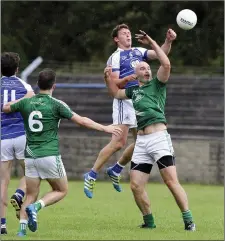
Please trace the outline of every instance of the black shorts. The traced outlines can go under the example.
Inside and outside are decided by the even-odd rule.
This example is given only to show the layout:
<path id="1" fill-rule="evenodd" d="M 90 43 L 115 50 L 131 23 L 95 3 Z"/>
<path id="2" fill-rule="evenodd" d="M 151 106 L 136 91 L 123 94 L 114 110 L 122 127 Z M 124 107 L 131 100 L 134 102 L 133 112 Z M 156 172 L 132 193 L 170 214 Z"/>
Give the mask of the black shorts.
<path id="1" fill-rule="evenodd" d="M 160 170 L 167 167 L 171 166 L 175 166 L 175 157 L 173 156 L 163 156 L 156 162 L 158 166 L 159 170 Z M 152 169 L 153 165 L 148 163 L 141 163 L 137 164 L 133 162 L 131 162 L 131 170 L 137 170 L 143 172 L 147 174 L 150 174 Z"/>

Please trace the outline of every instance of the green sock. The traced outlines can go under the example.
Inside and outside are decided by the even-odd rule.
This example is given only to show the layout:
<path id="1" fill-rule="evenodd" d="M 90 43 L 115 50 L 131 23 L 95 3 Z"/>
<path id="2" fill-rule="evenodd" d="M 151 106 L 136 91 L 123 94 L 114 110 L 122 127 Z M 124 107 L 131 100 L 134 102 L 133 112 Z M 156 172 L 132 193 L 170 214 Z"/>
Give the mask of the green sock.
<path id="1" fill-rule="evenodd" d="M 19 226 L 19 232 L 21 232 L 21 231 L 25 233 L 26 235 L 27 224 L 27 220 L 22 220 L 21 218 Z"/>
<path id="2" fill-rule="evenodd" d="M 152 214 L 146 214 L 148 215 L 144 215 L 143 218 L 144 222 L 148 227 L 155 228 L 156 226 L 154 222 L 154 218 Z"/>
<path id="3" fill-rule="evenodd" d="M 43 208 L 44 206 L 45 208 L 45 204 L 41 198 L 40 200 L 35 203 L 34 204 L 35 208 L 37 212 Z"/>
<path id="4" fill-rule="evenodd" d="M 35 205 L 35 208 L 37 212 L 42 208 L 41 204 L 38 202 L 37 202 L 33 205 Z"/>
<path id="5" fill-rule="evenodd" d="M 194 221 L 193 220 L 192 214 L 190 210 L 187 211 L 183 212 L 182 213 L 183 221 L 186 222 Z"/>

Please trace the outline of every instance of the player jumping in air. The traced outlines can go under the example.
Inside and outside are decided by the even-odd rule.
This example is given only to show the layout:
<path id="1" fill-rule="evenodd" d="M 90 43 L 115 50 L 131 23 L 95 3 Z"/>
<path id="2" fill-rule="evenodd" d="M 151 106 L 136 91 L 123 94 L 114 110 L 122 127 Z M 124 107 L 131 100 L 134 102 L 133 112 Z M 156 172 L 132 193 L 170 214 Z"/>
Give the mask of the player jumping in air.
<path id="1" fill-rule="evenodd" d="M 135 71 L 139 85 L 125 90 L 120 90 L 111 78 L 112 75 L 110 67 L 105 69 L 105 80 L 113 96 L 118 99 L 131 99 L 136 113 L 138 130 L 137 134 L 137 138 L 131 162 L 130 181 L 131 188 L 135 201 L 143 216 L 144 223 L 139 227 L 144 228 L 154 228 L 156 227 L 150 206 L 150 202 L 145 187 L 149 178 L 151 170 L 154 164 L 157 163 L 162 178 L 174 197 L 182 213 L 185 229 L 191 231 L 195 231 L 195 225 L 193 221 L 192 215 L 188 205 L 188 199 L 186 193 L 180 184 L 177 175 L 175 163 L 174 152 L 170 136 L 167 131 L 167 123 L 164 112 L 166 99 L 166 84 L 170 75 L 170 62 L 167 56 L 153 39 L 148 36 L 144 31 L 139 31 L 142 33 L 135 35 L 139 42 L 151 45 L 157 56 L 161 65 L 155 78 L 152 78 L 150 67 L 146 62 L 141 62 L 135 66 Z"/>
<path id="2" fill-rule="evenodd" d="M 113 134 L 116 136 L 122 134 L 122 130 L 118 127 L 110 125 L 108 126 L 104 126 L 95 122 L 88 118 L 80 116 L 72 111 L 64 102 L 52 97 L 52 93 L 55 87 L 56 77 L 54 72 L 50 69 L 45 69 L 39 73 L 38 81 L 37 83 L 40 90 L 39 94 L 31 98 L 27 98 L 17 102 L 18 103 L 8 103 L 3 107 L 3 111 L 7 113 L 12 112 L 20 112 L 23 117 L 27 138 L 27 142 L 25 156 L 25 171 L 27 190 L 26 198 L 21 208 L 20 215 L 20 223 L 18 236 L 25 236 L 26 234 L 27 225 L 32 232 L 37 231 L 37 214 L 43 207 L 51 205 L 61 200 L 66 196 L 68 189 L 68 183 L 66 174 L 59 150 L 59 144 L 58 135 L 59 123 L 61 119 L 65 118 L 85 127 Z M 53 190 L 47 193 L 38 201 L 37 200 L 39 193 L 40 184 L 42 179 L 46 179 Z"/>
<path id="3" fill-rule="evenodd" d="M 134 69 L 137 64 L 142 61 L 157 59 L 158 57 L 154 50 L 150 50 L 140 47 L 132 47 L 132 38 L 130 30 L 128 26 L 124 24 L 122 24 L 115 27 L 112 32 L 112 38 L 118 48 L 110 57 L 106 65 L 112 65 L 112 72 L 111 79 L 116 83 L 119 88 L 127 89 L 133 86 L 137 86 L 138 82 L 134 73 Z M 98 173 L 104 165 L 114 153 L 118 151 L 126 145 L 129 129 L 131 129 L 135 141 L 137 132 L 136 128 L 137 124 L 134 108 L 131 100 L 120 100 L 114 97 L 113 106 L 113 124 L 120 127 L 123 131 L 123 136 L 112 136 L 111 142 L 101 150 L 93 167 L 89 172 L 85 174 L 84 191 L 87 197 L 92 198 L 93 196 L 93 192 L 94 184 L 97 178 Z M 114 188 L 119 192 L 121 192 L 120 179 L 120 174 L 124 167 L 131 159 L 134 147 L 134 143 L 126 148 L 118 162 L 114 166 L 107 169 L 107 172 L 112 181 Z M 171 28 L 167 31 L 165 43 L 160 47 L 167 55 L 170 51 L 172 42 L 176 39 L 176 34 Z"/>

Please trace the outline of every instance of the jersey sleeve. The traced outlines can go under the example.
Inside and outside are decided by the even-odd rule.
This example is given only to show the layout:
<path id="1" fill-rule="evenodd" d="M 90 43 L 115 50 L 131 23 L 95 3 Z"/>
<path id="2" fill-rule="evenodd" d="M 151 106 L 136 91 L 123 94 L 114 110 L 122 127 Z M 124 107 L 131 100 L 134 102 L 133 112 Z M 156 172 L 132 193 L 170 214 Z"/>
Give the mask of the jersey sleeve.
<path id="1" fill-rule="evenodd" d="M 60 101 L 58 105 L 58 114 L 60 118 L 69 119 L 71 119 L 73 115 L 73 113 L 74 113 L 66 103 L 62 101 Z"/>
<path id="2" fill-rule="evenodd" d="M 23 99 L 19 101 L 11 105 L 10 104 L 11 112 L 19 112 L 23 109 L 24 103 L 26 100 L 27 99 Z"/>
<path id="3" fill-rule="evenodd" d="M 137 88 L 133 87 L 130 87 L 130 88 L 125 89 L 125 93 L 127 97 L 127 98 L 132 99 L 133 90 Z"/>
<path id="4" fill-rule="evenodd" d="M 155 83 L 158 88 L 162 88 L 166 86 L 166 83 L 161 82 L 161 80 L 160 82 L 156 76 L 154 79 L 153 79 Z"/>
<path id="5" fill-rule="evenodd" d="M 19 79 L 23 85 L 24 87 L 27 91 L 28 92 L 29 91 L 33 91 L 33 90 L 30 84 L 26 83 L 24 80 L 20 79 Z"/>
<path id="6" fill-rule="evenodd" d="M 27 91 L 33 91 L 33 90 L 30 84 L 25 83 L 24 87 L 25 87 Z"/>
<path id="7" fill-rule="evenodd" d="M 110 57 L 107 62 L 107 66 L 110 65 L 112 66 L 112 72 L 120 71 L 120 52 L 115 52 L 117 53 L 112 54 Z"/>
<path id="8" fill-rule="evenodd" d="M 148 50 L 146 48 L 138 47 L 137 49 L 141 52 L 142 56 L 142 60 L 146 61 L 148 59 L 147 54 Z"/>

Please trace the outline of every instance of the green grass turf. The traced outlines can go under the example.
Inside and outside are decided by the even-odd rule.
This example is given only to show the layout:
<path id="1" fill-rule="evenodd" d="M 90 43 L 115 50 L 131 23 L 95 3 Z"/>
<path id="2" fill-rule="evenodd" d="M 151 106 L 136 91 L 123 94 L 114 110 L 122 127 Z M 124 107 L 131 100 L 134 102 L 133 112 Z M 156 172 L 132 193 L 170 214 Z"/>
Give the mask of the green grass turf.
<path id="1" fill-rule="evenodd" d="M 26 240 L 51 240 L 134 240 L 224 240 L 224 201 L 223 186 L 217 186 L 189 185 L 183 185 L 188 194 L 190 205 L 197 228 L 197 232 L 188 232 L 184 230 L 181 214 L 173 198 L 167 189 L 163 184 L 149 184 L 147 188 L 152 204 L 153 213 L 157 227 L 153 230 L 136 228 L 142 221 L 142 217 L 134 201 L 128 183 L 122 183 L 123 192 L 117 193 L 112 187 L 111 183 L 103 182 L 97 182 L 93 199 L 91 200 L 86 197 L 83 192 L 83 182 L 69 182 L 69 194 L 64 200 L 55 205 L 45 208 L 39 212 L 38 221 L 38 228 L 37 232 L 33 233 L 29 231 Z M 2 240 L 12 240 L 19 239 L 16 235 L 18 224 L 13 208 L 9 205 L 7 217 L 7 221 L 8 235 L 2 236 Z M 12 194 L 17 184 L 17 180 L 12 180 L 9 189 L 10 194 Z M 41 194 L 49 190 L 48 184 L 44 181 L 41 186 Z"/>

